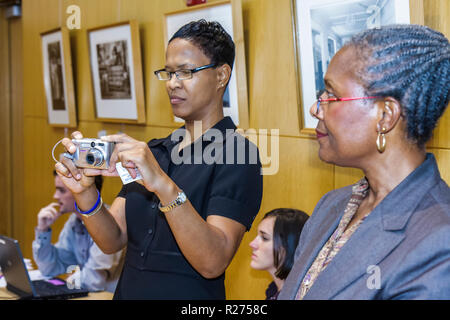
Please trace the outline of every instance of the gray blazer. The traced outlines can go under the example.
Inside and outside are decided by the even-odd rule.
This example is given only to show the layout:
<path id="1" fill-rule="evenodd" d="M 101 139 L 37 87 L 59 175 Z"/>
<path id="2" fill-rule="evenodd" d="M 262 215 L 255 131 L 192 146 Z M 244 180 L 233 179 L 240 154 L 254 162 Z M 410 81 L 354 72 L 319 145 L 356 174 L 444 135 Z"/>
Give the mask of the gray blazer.
<path id="1" fill-rule="evenodd" d="M 303 299 L 450 299 L 450 188 L 441 178 L 434 156 L 428 153 L 425 162 L 415 170 L 390 193 L 384 199 L 369 215 L 316 280 Z M 294 299 L 301 281 L 323 246 L 337 227 L 351 194 L 351 186 L 327 193 L 319 202 L 301 234 L 296 254 L 296 261 L 279 295 L 279 300 Z"/>

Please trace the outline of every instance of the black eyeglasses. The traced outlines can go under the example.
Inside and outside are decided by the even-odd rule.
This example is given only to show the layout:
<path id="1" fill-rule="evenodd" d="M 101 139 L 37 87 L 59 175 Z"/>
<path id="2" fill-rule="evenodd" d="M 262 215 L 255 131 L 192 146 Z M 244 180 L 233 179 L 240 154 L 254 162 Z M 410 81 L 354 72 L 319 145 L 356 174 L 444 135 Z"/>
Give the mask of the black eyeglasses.
<path id="1" fill-rule="evenodd" d="M 178 80 L 187 80 L 192 78 L 194 73 L 210 68 L 214 68 L 217 64 L 210 64 L 202 66 L 192 69 L 182 69 L 175 71 L 171 72 L 164 69 L 159 69 L 161 70 L 154 71 L 154 73 L 158 79 L 159 80 L 163 81 L 167 81 L 171 79 L 174 74 Z"/>

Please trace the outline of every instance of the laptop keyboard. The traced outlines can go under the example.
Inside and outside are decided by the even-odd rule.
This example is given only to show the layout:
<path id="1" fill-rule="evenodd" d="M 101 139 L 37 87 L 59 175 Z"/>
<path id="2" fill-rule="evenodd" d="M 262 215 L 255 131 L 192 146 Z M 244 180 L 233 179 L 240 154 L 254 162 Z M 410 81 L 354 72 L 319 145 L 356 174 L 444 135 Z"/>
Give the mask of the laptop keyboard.
<path id="1" fill-rule="evenodd" d="M 42 280 L 35 280 L 37 281 L 33 281 L 33 285 L 38 295 L 41 296 L 56 295 L 61 293 L 61 288 L 64 288 L 64 286 L 56 286 L 51 284 L 46 281 Z"/>
<path id="2" fill-rule="evenodd" d="M 54 285 L 46 281 L 42 280 L 37 280 L 32 282 L 38 296 L 43 297 L 54 297 L 64 299 L 68 299 L 74 297 L 87 295 L 85 290 L 74 289 L 70 289 L 65 285 Z"/>

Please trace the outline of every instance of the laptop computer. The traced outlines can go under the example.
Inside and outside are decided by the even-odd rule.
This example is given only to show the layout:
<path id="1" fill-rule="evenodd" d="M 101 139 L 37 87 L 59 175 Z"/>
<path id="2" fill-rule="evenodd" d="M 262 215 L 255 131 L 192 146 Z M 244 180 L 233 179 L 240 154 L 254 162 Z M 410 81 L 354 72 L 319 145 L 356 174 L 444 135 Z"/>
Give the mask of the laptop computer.
<path id="1" fill-rule="evenodd" d="M 86 296 L 88 295 L 88 291 L 83 289 L 70 289 L 63 280 L 56 278 L 52 281 L 39 280 L 31 281 L 30 277 L 27 270 L 18 241 L 4 236 L 0 235 L 0 266 L 7 285 L 8 290 L 16 294 L 22 299 L 67 299 Z"/>

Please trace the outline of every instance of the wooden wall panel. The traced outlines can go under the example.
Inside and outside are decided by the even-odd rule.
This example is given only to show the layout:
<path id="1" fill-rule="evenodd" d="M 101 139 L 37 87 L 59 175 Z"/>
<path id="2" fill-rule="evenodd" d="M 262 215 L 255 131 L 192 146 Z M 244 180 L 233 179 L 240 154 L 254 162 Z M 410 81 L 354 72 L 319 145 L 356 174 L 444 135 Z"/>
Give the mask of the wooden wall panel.
<path id="1" fill-rule="evenodd" d="M 99 130 L 106 130 L 108 134 L 122 131 L 140 140 L 167 136 L 177 125 L 173 120 L 164 84 L 154 78 L 153 71 L 164 65 L 163 14 L 183 8 L 183 0 L 95 0 L 23 0 L 23 14 L 24 126 L 25 130 L 24 151 L 24 209 L 18 220 L 23 231 L 20 239 L 26 256 L 31 257 L 31 244 L 38 209 L 50 201 L 53 191 L 51 148 L 65 133 L 64 129 L 48 127 L 43 87 L 39 33 L 65 24 L 67 16 L 65 9 L 70 4 L 78 4 L 81 9 L 81 30 L 70 31 L 79 122 L 78 129 L 88 136 L 97 136 Z M 317 156 L 318 146 L 314 139 L 300 135 L 295 75 L 291 17 L 291 0 L 242 0 L 250 119 L 250 128 L 261 129 L 280 129 L 279 172 L 275 175 L 264 177 L 264 190 L 262 207 L 251 230 L 245 236 L 237 254 L 227 272 L 226 278 L 227 298 L 232 299 L 262 299 L 270 277 L 264 272 L 251 270 L 249 242 L 256 236 L 256 227 L 265 212 L 277 207 L 296 207 L 311 214 L 316 203 L 327 191 L 353 183 L 363 175 L 356 169 L 335 167 L 321 162 Z M 132 125 L 110 124 L 98 122 L 95 118 L 86 29 L 134 18 L 139 22 L 147 122 L 144 126 Z M 431 151 L 435 153 L 444 179 L 450 182 L 450 142 L 449 111 L 447 111 L 431 145 Z M 449 35 L 447 18 L 450 14 L 448 0 L 424 0 L 425 23 L 440 30 Z M 121 186 L 120 179 L 106 179 L 103 195 L 105 202 L 112 202 Z M 55 228 L 55 235 L 62 225 L 62 221 Z M 413 0 L 419 5 L 421 0 Z"/>
<path id="2" fill-rule="evenodd" d="M 22 21 L 19 19 L 6 20 L 4 8 L 0 8 L 0 116 L 0 149 L 2 152 L 0 159 L 0 184 L 1 188 L 0 201 L 3 205 L 0 209 L 0 234 L 4 234 L 8 236 L 13 236 L 17 230 L 21 230 L 20 223 L 14 224 L 17 214 L 23 212 L 23 184 L 24 180 L 23 171 L 24 164 L 23 153 L 23 64 L 22 59 L 23 55 L 22 42 Z"/>
<path id="3" fill-rule="evenodd" d="M 425 25 L 426 25 L 443 33 L 448 38 L 450 38 L 450 23 L 449 19 L 450 15 L 450 1 L 446 0 L 425 0 Z M 438 127 L 435 129 L 433 138 L 427 146 L 433 147 L 450 149 L 450 111 L 448 106 L 446 112 L 440 120 Z"/>
<path id="4" fill-rule="evenodd" d="M 23 33 L 24 36 L 23 41 L 24 58 L 23 56 L 25 75 L 23 83 L 25 89 L 27 90 L 24 96 L 24 113 L 25 117 L 29 116 L 34 117 L 46 117 L 47 112 L 43 85 L 42 58 L 40 46 L 40 33 L 46 31 L 53 29 L 59 26 L 59 14 L 60 2 L 52 0 L 45 0 L 41 1 L 28 1 L 24 3 L 22 7 Z"/>
<path id="5" fill-rule="evenodd" d="M 249 95 L 250 119 L 250 127 L 256 128 L 279 129 L 281 135 L 294 136 L 299 136 L 300 132 L 299 123 L 299 111 L 297 105 L 297 93 L 295 83 L 295 73 L 292 26 L 291 21 L 291 5 L 289 0 L 273 1 L 248 0 L 243 2 L 244 24 L 247 58 L 247 75 Z"/>
<path id="6" fill-rule="evenodd" d="M 11 235 L 12 217 L 12 203 L 11 199 L 12 195 L 11 184 L 10 155 L 12 150 L 11 145 L 11 125 L 10 121 L 11 115 L 11 91 L 10 74 L 11 70 L 10 65 L 11 58 L 9 45 L 10 39 L 10 28 L 9 23 L 4 16 L 4 9 L 0 7 L 0 71 L 0 150 L 3 151 L 0 157 L 0 184 L 2 192 L 0 194 L 0 202 L 2 205 L 0 209 L 0 234 Z"/>
<path id="7" fill-rule="evenodd" d="M 10 120 L 11 144 L 10 155 L 12 170 L 10 170 L 11 177 L 12 197 L 11 226 L 13 234 L 17 234 L 22 230 L 20 222 L 16 217 L 24 213 L 24 197 L 23 193 L 24 187 L 24 171 L 23 169 L 25 165 L 23 139 L 24 139 L 23 128 L 23 123 L 24 119 L 23 114 L 23 62 L 23 58 L 22 23 L 21 19 L 14 19 L 10 21 L 11 36 L 10 40 L 11 60 L 11 115 Z"/>
<path id="8" fill-rule="evenodd" d="M 445 180 L 448 185 L 450 185 L 450 150 L 448 149 L 432 149 L 428 150 L 431 152 L 435 155 L 438 165 L 442 179 Z"/>

